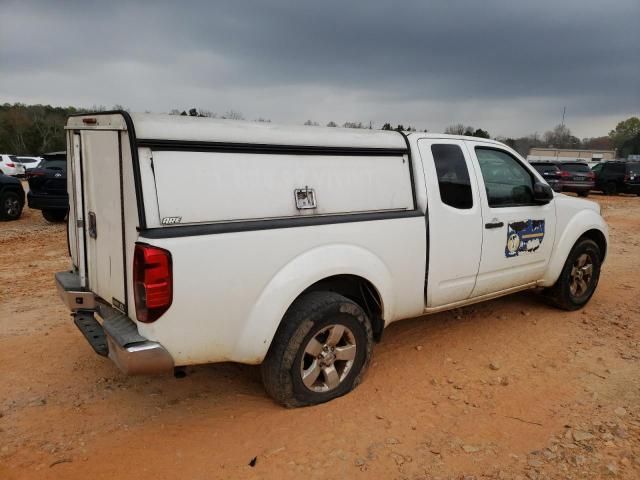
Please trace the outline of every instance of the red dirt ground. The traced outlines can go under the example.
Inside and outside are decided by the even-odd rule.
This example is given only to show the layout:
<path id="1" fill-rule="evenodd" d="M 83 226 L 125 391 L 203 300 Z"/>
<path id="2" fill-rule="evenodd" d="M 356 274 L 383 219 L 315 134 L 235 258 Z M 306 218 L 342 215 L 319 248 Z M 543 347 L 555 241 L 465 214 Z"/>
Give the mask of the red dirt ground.
<path id="1" fill-rule="evenodd" d="M 396 479 L 475 478 L 533 479 L 542 478 L 640 478 L 640 198 L 595 196 L 610 226 L 611 247 L 596 294 L 585 310 L 569 313 L 546 306 L 532 293 L 523 293 L 459 310 L 393 324 L 375 350 L 373 363 L 362 385 L 349 395 L 318 407 L 288 410 L 273 403 L 262 390 L 258 367 L 227 364 L 188 368 L 186 377 L 124 377 L 109 361 L 95 355 L 56 296 L 52 273 L 69 267 L 64 226 L 46 223 L 37 211 L 26 209 L 20 221 L 0 223 L 0 479 L 111 479 L 115 478 L 194 479 L 373 478 Z"/>

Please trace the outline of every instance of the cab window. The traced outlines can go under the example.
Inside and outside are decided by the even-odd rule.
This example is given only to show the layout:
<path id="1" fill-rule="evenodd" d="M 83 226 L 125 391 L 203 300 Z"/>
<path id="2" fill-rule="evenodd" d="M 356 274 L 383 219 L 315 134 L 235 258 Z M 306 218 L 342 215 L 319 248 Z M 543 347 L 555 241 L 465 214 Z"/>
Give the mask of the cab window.
<path id="1" fill-rule="evenodd" d="M 460 146 L 449 144 L 434 144 L 431 147 L 437 174 L 441 201 L 445 204 L 458 209 L 470 209 L 473 205 L 473 200 L 469 173 L 464 156 Z"/>
<path id="2" fill-rule="evenodd" d="M 484 181 L 489 206 L 494 208 L 529 205 L 534 204 L 533 197 L 533 176 L 521 163 L 508 153 L 498 149 L 482 147 L 476 147 L 475 150 Z"/>

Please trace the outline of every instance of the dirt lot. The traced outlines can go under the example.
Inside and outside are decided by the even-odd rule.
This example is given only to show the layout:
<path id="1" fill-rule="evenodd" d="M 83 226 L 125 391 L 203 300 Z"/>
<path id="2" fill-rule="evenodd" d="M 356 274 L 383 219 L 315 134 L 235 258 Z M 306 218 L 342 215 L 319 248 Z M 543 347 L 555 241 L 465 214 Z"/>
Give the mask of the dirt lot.
<path id="1" fill-rule="evenodd" d="M 64 226 L 47 224 L 37 212 L 26 210 L 20 222 L 0 223 L 0 479 L 37 478 L 91 479 L 136 478 L 173 479 L 256 478 L 382 478 L 387 479 L 470 478 L 640 478 L 640 198 L 595 196 L 611 228 L 611 249 L 597 292 L 585 311 L 562 313 L 543 304 L 530 292 L 455 311 L 393 324 L 375 350 L 372 366 L 362 385 L 350 395 L 319 407 L 289 410 L 277 406 L 264 394 L 256 366 L 218 365 L 189 368 L 187 377 L 123 377 L 110 362 L 94 354 L 57 298 L 51 274 L 68 266 Z"/>

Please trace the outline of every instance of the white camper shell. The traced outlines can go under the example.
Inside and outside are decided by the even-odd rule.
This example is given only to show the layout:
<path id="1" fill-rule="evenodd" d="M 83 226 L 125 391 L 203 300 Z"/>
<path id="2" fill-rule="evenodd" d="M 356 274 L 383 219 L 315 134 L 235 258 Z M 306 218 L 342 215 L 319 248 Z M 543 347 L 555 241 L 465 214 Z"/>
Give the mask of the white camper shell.
<path id="1" fill-rule="evenodd" d="M 56 275 L 58 288 L 83 334 L 98 353 L 109 356 L 125 373 L 152 373 L 192 364 L 232 361 L 262 365 L 267 391 L 283 404 L 294 405 L 322 402 L 343 394 L 357 384 L 369 360 L 372 339 L 393 321 L 460 306 L 528 288 L 551 287 L 564 308 L 583 306 L 593 293 L 606 249 L 607 230 L 596 205 L 552 193 L 540 175 L 512 150 L 495 141 L 465 137 L 341 128 L 287 127 L 270 124 L 163 115 L 104 112 L 70 117 L 67 124 L 69 209 L 68 228 L 72 269 Z M 557 285 L 572 285 L 571 267 L 565 279 L 566 266 L 583 240 L 591 241 L 585 254 L 591 269 L 579 279 L 588 287 L 581 296 Z M 295 347 L 292 338 L 307 343 Z"/>

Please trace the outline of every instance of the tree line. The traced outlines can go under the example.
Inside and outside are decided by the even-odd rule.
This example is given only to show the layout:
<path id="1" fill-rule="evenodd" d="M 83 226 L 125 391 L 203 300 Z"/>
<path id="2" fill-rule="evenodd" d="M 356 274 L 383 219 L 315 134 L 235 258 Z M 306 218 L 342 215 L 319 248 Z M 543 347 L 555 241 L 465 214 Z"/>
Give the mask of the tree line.
<path id="1" fill-rule="evenodd" d="M 5 104 L 0 105 L 0 153 L 23 155 L 35 155 L 65 149 L 64 126 L 69 115 L 73 114 L 108 110 L 103 106 L 94 106 L 90 108 L 64 107 L 57 107 L 49 105 L 28 105 L 19 103 Z M 537 133 L 515 138 L 497 136 L 496 139 L 512 147 L 525 157 L 531 148 L 543 147 L 608 150 L 616 149 L 618 157 L 624 158 L 632 154 L 640 154 L 640 118 L 632 117 L 618 123 L 607 135 L 580 139 L 574 136 L 569 128 L 562 123 L 541 135 Z M 229 110 L 221 114 L 203 109 L 191 108 L 189 109 L 172 109 L 169 113 L 175 115 L 241 120 L 246 119 L 240 111 Z M 491 138 L 489 131 L 459 123 L 447 127 L 443 133 L 484 138 Z M 367 129 L 377 129 L 373 122 L 348 121 L 339 125 L 344 128 Z M 417 131 L 414 126 L 398 124 L 395 128 L 389 121 L 380 126 L 380 130 Z M 303 124 L 311 127 L 320 126 L 318 122 L 307 120 Z M 338 123 L 330 121 L 325 126 L 338 128 Z M 270 119 L 256 118 L 255 122 L 270 122 Z M 126 110 L 121 105 L 115 105 L 112 110 Z"/>

